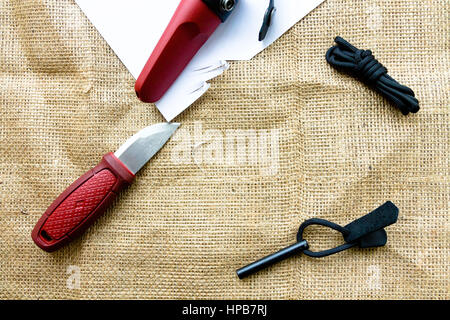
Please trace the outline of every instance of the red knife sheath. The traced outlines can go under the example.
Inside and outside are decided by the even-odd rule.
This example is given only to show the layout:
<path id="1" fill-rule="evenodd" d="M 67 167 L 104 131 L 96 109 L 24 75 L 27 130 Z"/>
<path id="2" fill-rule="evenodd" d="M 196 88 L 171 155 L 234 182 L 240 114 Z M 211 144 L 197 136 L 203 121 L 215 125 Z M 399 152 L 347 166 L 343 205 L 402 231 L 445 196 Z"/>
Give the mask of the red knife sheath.
<path id="1" fill-rule="evenodd" d="M 159 100 L 170 87 L 194 56 L 220 24 L 226 19 L 233 9 L 238 0 L 182 0 L 176 10 L 176 11 L 141 73 L 136 82 L 135 87 L 136 93 L 139 99 L 145 102 L 155 102 Z"/>

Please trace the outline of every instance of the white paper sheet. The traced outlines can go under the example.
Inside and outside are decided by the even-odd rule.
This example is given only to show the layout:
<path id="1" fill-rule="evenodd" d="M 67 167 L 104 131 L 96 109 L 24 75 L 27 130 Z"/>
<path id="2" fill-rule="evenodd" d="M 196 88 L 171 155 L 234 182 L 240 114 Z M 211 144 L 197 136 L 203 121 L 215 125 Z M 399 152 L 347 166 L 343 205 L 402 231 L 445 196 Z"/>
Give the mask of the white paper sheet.
<path id="1" fill-rule="evenodd" d="M 276 11 L 273 17 L 272 24 L 264 41 L 258 42 L 258 36 L 264 14 L 269 2 L 264 0 L 240 0 L 232 15 L 222 24 L 218 28 L 197 54 L 163 97 L 156 105 L 167 121 L 170 121 L 183 111 L 199 98 L 210 86 L 205 82 L 219 75 L 229 67 L 225 60 L 248 60 L 271 44 L 296 23 L 324 0 L 275 0 Z M 134 77 L 137 78 L 169 22 L 178 5 L 181 0 L 76 0 L 77 3 Z"/>

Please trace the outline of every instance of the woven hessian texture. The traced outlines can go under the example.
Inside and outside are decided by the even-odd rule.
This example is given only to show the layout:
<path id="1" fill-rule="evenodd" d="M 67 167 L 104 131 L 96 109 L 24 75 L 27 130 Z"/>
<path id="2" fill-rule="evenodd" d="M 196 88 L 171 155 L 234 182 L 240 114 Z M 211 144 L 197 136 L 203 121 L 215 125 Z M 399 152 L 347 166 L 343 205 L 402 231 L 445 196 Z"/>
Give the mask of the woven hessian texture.
<path id="1" fill-rule="evenodd" d="M 77 241 L 53 254 L 45 253 L 31 242 L 31 230 L 44 211 L 67 186 L 141 128 L 164 120 L 154 105 L 138 102 L 134 92 L 134 80 L 73 0 L 0 0 L 0 298 L 101 298 L 229 298 L 310 299 L 367 298 L 376 299 L 449 298 L 449 43 L 449 1 L 402 0 L 390 1 L 327 0 L 270 47 L 250 61 L 234 62 L 225 74 L 211 81 L 211 89 L 176 120 L 183 124 L 176 135 L 138 175 L 134 184 L 119 197 L 114 206 Z M 389 199 L 401 209 L 398 223 L 388 228 L 388 246 L 369 250 L 355 249 L 319 260 L 302 256 L 289 259 L 241 282 L 234 270 L 293 242 L 300 222 L 316 216 L 344 225 L 376 208 Z M 324 54 L 339 34 L 359 48 L 370 48 L 394 78 L 413 89 L 421 104 L 420 113 L 405 117 L 378 94 L 344 73 L 340 73 L 327 64 Z M 305 234 L 314 250 L 340 244 L 339 235 L 314 227 Z M 256 143 L 228 143 L 232 136 L 243 138 L 257 136 Z M 223 146 L 241 146 L 234 154 Z"/>

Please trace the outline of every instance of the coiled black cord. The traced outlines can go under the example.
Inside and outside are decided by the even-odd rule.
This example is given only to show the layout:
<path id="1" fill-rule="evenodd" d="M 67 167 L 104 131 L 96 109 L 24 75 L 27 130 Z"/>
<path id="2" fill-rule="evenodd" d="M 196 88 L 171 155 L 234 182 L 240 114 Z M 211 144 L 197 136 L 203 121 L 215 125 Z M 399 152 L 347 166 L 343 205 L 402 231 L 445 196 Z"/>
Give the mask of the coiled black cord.
<path id="1" fill-rule="evenodd" d="M 360 50 L 352 45 L 344 39 L 338 36 L 334 39 L 337 45 L 330 48 L 327 52 L 326 56 L 327 62 L 336 68 L 350 71 L 355 76 L 368 85 L 372 86 L 390 101 L 405 115 L 418 112 L 420 108 L 419 103 L 415 96 L 414 92 L 408 87 L 401 85 L 394 79 L 388 75 L 388 71 L 382 64 L 377 61 L 370 50 Z"/>

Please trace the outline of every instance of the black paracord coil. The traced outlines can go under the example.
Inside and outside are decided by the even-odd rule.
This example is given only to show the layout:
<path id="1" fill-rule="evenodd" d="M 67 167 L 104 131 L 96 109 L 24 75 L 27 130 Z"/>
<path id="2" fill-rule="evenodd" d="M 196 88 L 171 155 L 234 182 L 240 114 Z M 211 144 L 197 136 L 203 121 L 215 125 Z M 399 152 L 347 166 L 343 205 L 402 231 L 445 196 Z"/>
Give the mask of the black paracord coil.
<path id="1" fill-rule="evenodd" d="M 418 112 L 420 108 L 419 103 L 415 96 L 414 92 L 408 87 L 401 85 L 394 79 L 388 75 L 388 71 L 382 64 L 377 61 L 370 50 L 360 50 L 352 45 L 344 39 L 338 36 L 334 39 L 337 45 L 330 48 L 327 52 L 326 56 L 327 62 L 336 68 L 350 71 L 355 76 L 368 85 L 372 86 L 390 101 L 405 115 Z"/>

